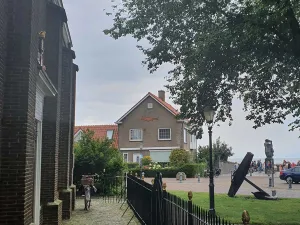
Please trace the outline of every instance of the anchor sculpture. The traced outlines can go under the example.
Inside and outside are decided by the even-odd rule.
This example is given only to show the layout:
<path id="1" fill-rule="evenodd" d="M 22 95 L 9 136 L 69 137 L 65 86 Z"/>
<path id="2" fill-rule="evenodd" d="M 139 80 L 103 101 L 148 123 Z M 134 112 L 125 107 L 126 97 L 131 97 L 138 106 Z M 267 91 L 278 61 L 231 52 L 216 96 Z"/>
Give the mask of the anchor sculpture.
<path id="1" fill-rule="evenodd" d="M 248 152 L 241 163 L 237 169 L 233 174 L 230 188 L 228 192 L 228 196 L 230 197 L 234 197 L 245 179 L 245 181 L 258 190 L 257 192 L 252 192 L 252 193 L 257 199 L 272 200 L 276 200 L 277 198 L 271 196 L 252 182 L 248 179 L 247 180 L 246 176 L 248 172 L 254 155 L 250 152 Z"/>

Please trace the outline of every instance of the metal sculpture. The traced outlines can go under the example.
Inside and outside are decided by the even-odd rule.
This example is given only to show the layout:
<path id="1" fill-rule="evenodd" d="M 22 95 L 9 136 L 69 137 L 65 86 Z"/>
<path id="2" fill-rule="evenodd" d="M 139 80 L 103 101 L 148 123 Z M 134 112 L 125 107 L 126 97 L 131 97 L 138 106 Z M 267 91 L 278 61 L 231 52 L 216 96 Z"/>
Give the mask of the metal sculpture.
<path id="1" fill-rule="evenodd" d="M 242 184 L 244 180 L 250 184 L 252 186 L 258 190 L 258 192 L 252 192 L 256 198 L 261 199 L 270 200 L 277 199 L 271 196 L 252 182 L 246 178 L 246 176 L 248 172 L 254 155 L 252 153 L 248 152 L 239 166 L 235 172 L 233 173 L 231 183 L 230 190 L 229 188 L 228 195 L 230 197 L 234 197 Z"/>

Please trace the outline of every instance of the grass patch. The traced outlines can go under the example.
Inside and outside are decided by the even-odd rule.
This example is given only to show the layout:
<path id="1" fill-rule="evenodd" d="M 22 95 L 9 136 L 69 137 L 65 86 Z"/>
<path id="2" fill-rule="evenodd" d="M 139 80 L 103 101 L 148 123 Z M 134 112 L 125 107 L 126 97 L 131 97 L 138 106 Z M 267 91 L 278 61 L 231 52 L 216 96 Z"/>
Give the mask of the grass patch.
<path id="1" fill-rule="evenodd" d="M 300 199 L 282 199 L 274 201 L 270 200 L 259 200 L 254 198 L 254 196 L 237 196 L 233 198 L 228 197 L 226 194 L 215 194 L 215 207 L 217 215 L 233 223 L 237 224 L 241 224 L 241 217 L 243 210 L 248 210 L 250 217 L 250 224 L 261 225 L 300 225 Z M 209 193 L 193 193 L 193 203 L 200 206 L 205 209 L 209 208 Z M 187 192 L 181 191 L 169 191 L 173 194 L 184 199 L 187 199 Z"/>

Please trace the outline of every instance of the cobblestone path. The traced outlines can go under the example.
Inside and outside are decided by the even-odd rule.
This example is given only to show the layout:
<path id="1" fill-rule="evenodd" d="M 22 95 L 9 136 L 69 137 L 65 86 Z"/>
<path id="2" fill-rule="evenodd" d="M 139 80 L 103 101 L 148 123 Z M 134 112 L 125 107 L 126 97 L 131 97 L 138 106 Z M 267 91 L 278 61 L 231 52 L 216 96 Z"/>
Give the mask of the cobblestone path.
<path id="1" fill-rule="evenodd" d="M 92 204 L 89 211 L 82 210 L 84 209 L 83 199 L 76 199 L 76 208 L 72 215 L 71 219 L 63 221 L 63 225 L 127 225 L 131 218 L 134 213 L 129 209 L 127 210 L 123 217 L 122 216 L 127 207 L 128 206 L 124 204 L 120 210 L 121 203 L 111 202 L 106 202 L 101 199 L 92 199 Z M 132 221 L 128 225 L 136 225 L 140 224 L 136 218 L 134 217 Z"/>

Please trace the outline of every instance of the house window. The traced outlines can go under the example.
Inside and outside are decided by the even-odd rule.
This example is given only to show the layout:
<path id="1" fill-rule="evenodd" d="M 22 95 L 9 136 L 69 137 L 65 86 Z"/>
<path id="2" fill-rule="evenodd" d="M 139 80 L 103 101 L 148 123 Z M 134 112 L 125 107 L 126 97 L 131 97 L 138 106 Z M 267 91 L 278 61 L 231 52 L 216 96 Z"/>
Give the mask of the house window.
<path id="1" fill-rule="evenodd" d="M 130 129 L 129 134 L 129 140 L 132 141 L 142 141 L 142 129 Z"/>
<path id="2" fill-rule="evenodd" d="M 187 143 L 187 131 L 188 130 L 184 129 L 184 143 Z"/>
<path id="3" fill-rule="evenodd" d="M 123 153 L 123 161 L 127 163 L 128 161 L 128 153 Z"/>
<path id="4" fill-rule="evenodd" d="M 153 107 L 153 103 L 148 103 L 148 109 L 152 109 Z"/>
<path id="5" fill-rule="evenodd" d="M 113 130 L 107 130 L 107 138 L 111 140 L 113 137 Z"/>
<path id="6" fill-rule="evenodd" d="M 171 129 L 169 128 L 159 128 L 158 131 L 158 140 L 171 140 Z"/>

